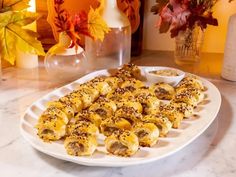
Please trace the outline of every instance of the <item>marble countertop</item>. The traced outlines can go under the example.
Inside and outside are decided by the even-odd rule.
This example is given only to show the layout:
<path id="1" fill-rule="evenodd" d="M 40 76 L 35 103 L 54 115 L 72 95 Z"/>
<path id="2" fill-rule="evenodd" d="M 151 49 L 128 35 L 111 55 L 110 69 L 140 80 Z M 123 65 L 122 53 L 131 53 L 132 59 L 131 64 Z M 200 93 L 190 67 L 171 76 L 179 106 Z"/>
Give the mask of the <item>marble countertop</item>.
<path id="1" fill-rule="evenodd" d="M 235 151 L 236 145 L 236 83 L 226 81 L 220 78 L 220 67 L 216 67 L 212 68 L 210 63 L 204 62 L 202 65 L 191 69 L 187 68 L 182 69 L 193 72 L 206 77 L 218 87 L 222 95 L 222 104 L 221 109 L 214 123 L 195 141 L 177 153 L 169 157 L 159 161 L 143 165 L 130 167 L 114 168 L 90 167 L 82 166 L 53 158 L 35 150 L 24 140 L 20 134 L 19 125 L 21 115 L 30 104 L 53 89 L 61 86 L 65 83 L 52 82 L 47 75 L 43 68 L 28 70 L 12 68 L 7 68 L 3 70 L 3 80 L 0 86 L 0 177 L 66 177 L 81 176 L 91 177 L 95 176 L 112 177 L 127 176 L 138 177 L 197 177 L 201 176 L 214 177 L 236 177 L 236 155 Z M 160 65 L 175 66 L 172 61 L 163 59 L 170 54 L 152 52 L 146 53 L 146 51 L 142 57 L 134 58 L 134 62 L 140 65 Z M 213 55 L 207 55 L 207 58 L 219 57 L 218 63 L 220 66 L 222 55 Z"/>

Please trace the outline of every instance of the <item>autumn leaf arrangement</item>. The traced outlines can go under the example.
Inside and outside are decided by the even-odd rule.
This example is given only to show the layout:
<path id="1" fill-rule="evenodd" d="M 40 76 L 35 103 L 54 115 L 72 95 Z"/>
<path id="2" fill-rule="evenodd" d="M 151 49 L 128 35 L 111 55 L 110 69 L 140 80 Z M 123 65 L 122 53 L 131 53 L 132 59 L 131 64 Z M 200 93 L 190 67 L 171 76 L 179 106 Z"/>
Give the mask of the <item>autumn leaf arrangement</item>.
<path id="1" fill-rule="evenodd" d="M 5 60 L 6 60 L 13 65 L 15 62 L 18 50 L 28 53 L 39 55 L 45 55 L 44 51 L 40 41 L 37 40 L 37 33 L 24 27 L 34 22 L 34 21 L 38 19 L 38 14 L 32 12 L 28 12 L 27 9 L 29 6 L 29 0 L 0 0 L 0 57 Z"/>
<path id="2" fill-rule="evenodd" d="M 99 40 L 103 41 L 105 34 L 109 32 L 110 30 L 100 14 L 101 9 L 103 6 L 103 0 L 100 0 L 100 7 L 96 9 L 94 9 L 91 7 L 89 12 L 87 14 L 85 11 L 81 11 L 72 16 L 71 16 L 67 10 L 63 8 L 63 6 L 64 0 L 54 0 L 55 10 L 56 14 L 57 14 L 55 18 L 55 24 L 58 28 L 58 32 L 65 34 L 70 38 L 71 42 L 69 46 L 71 48 L 75 47 L 76 51 L 78 48 L 78 46 L 81 46 L 81 38 L 82 36 L 86 36 L 91 38 L 94 40 Z M 59 40 L 59 45 L 66 47 L 67 42 L 62 40 L 61 45 Z M 50 50 L 52 51 L 50 52 L 56 52 L 54 51 Z"/>
<path id="3" fill-rule="evenodd" d="M 159 14 L 160 15 L 160 19 L 158 22 L 159 31 L 160 33 L 164 33 L 170 31 L 171 35 L 172 38 L 177 36 L 178 35 L 180 31 L 185 31 L 188 29 L 192 30 L 196 25 L 199 26 L 202 30 L 206 29 L 208 24 L 209 25 L 218 26 L 218 23 L 217 19 L 213 17 L 213 14 L 212 7 L 216 4 L 218 0 L 156 0 L 156 4 L 152 7 L 151 11 L 155 14 Z M 229 0 L 229 2 L 233 1 L 234 0 Z"/>

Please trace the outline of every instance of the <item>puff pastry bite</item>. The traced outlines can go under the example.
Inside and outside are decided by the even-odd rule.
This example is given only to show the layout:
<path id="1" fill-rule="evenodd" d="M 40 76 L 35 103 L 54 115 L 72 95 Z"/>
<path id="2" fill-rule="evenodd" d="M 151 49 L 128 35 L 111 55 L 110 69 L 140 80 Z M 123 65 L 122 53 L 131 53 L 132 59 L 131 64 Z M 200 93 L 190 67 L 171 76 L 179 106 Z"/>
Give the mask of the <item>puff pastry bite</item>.
<path id="1" fill-rule="evenodd" d="M 88 93 L 92 98 L 93 99 L 93 103 L 100 95 L 100 93 L 97 89 L 90 85 L 84 84 L 82 85 L 81 85 L 77 91 Z"/>
<path id="2" fill-rule="evenodd" d="M 152 123 L 156 125 L 159 130 L 159 136 L 161 137 L 165 137 L 171 129 L 172 128 L 172 124 L 169 120 L 165 115 L 158 113 L 160 114 L 155 114 L 147 115 L 142 118 L 142 121 L 145 123 Z"/>
<path id="3" fill-rule="evenodd" d="M 139 143 L 138 138 L 133 132 L 129 131 L 125 130 L 127 131 L 118 131 L 114 133 L 110 136 L 105 139 L 105 146 L 108 152 L 114 155 L 128 157 L 133 155 L 138 151 L 139 147 Z"/>
<path id="4" fill-rule="evenodd" d="M 121 85 L 121 88 L 125 88 L 132 92 L 139 88 L 143 87 L 144 86 L 143 82 L 142 82 L 138 80 L 133 78 L 128 78 L 130 79 L 126 79 Z"/>
<path id="5" fill-rule="evenodd" d="M 48 108 L 40 117 L 37 125 L 36 126 L 37 130 L 38 128 L 38 135 L 42 140 L 46 142 L 58 140 L 65 136 L 66 134 L 66 125 L 68 124 L 69 120 L 65 113 L 59 109 L 54 107 L 50 107 L 52 108 Z"/>
<path id="6" fill-rule="evenodd" d="M 74 117 L 75 113 L 73 107 L 69 104 L 63 103 L 59 101 L 52 101 L 54 102 L 49 102 L 48 104 L 48 108 L 54 107 L 59 109 L 64 112 L 69 119 L 72 119 L 70 118 Z"/>
<path id="7" fill-rule="evenodd" d="M 115 118 L 111 119 L 106 119 L 102 121 L 100 127 L 102 135 L 103 133 L 105 136 L 109 136 L 113 133 L 117 131 L 124 130 L 129 130 L 131 129 L 131 125 L 130 122 L 123 118 Z"/>
<path id="8" fill-rule="evenodd" d="M 99 91 L 100 95 L 105 95 L 112 91 L 112 87 L 103 79 L 105 78 L 99 77 L 96 78 L 88 82 L 87 84 L 93 87 Z"/>
<path id="9" fill-rule="evenodd" d="M 200 104 L 201 100 L 202 102 L 204 98 L 204 94 L 201 90 L 194 88 L 190 87 L 188 88 L 182 88 L 178 90 L 173 100 L 175 102 L 183 102 L 193 106 L 194 107 L 196 107 L 199 102 Z"/>
<path id="10" fill-rule="evenodd" d="M 113 101 L 115 101 L 119 102 L 125 99 L 126 100 L 131 100 L 129 99 L 133 100 L 134 98 L 134 97 L 131 91 L 130 91 L 126 88 L 117 88 L 117 89 L 112 92 L 111 92 L 107 94 L 107 98 Z"/>
<path id="11" fill-rule="evenodd" d="M 116 77 L 124 79 L 131 78 L 136 78 L 136 79 L 140 77 L 141 76 L 141 72 L 138 66 L 137 66 L 133 64 L 127 64 L 125 65 L 120 69 L 118 71 L 115 75 Z"/>
<path id="12" fill-rule="evenodd" d="M 188 76 L 186 77 L 180 82 L 176 88 L 176 90 L 180 89 L 181 88 L 185 88 L 192 87 L 200 90 L 203 91 L 205 90 L 205 88 L 201 80 L 194 76 Z"/>
<path id="13" fill-rule="evenodd" d="M 90 112 L 93 112 L 97 114 L 103 119 L 105 119 L 112 116 L 116 109 L 116 104 L 112 101 L 109 102 L 95 103 L 90 106 L 89 109 Z"/>
<path id="14" fill-rule="evenodd" d="M 137 112 L 134 108 L 130 107 L 122 107 L 115 112 L 115 117 L 117 118 L 121 118 L 125 119 L 131 123 L 132 124 L 136 122 L 141 121 L 142 115 L 141 113 Z"/>
<path id="15" fill-rule="evenodd" d="M 80 112 L 83 108 L 83 103 L 81 99 L 78 95 L 74 94 L 70 94 L 68 95 L 67 95 L 59 99 L 60 102 L 67 105 L 71 106 L 73 109 L 74 113 L 76 113 Z"/>
<path id="16" fill-rule="evenodd" d="M 172 105 L 180 112 L 184 115 L 184 118 L 188 118 L 192 116 L 194 112 L 194 108 L 193 106 L 183 102 L 171 102 L 170 104 Z"/>
<path id="17" fill-rule="evenodd" d="M 67 137 L 66 138 L 64 142 L 64 146 L 66 150 L 69 155 L 78 156 L 90 156 L 93 154 L 97 147 L 97 141 L 96 137 L 90 134 L 80 134 L 78 135 L 74 134 Z"/>
<path id="18" fill-rule="evenodd" d="M 93 95 L 91 90 L 87 89 L 83 89 L 74 91 L 70 94 L 72 97 L 76 97 L 80 98 L 82 102 L 83 108 L 84 109 L 88 108 L 94 101 L 95 99 Z"/>
<path id="19" fill-rule="evenodd" d="M 137 122 L 139 123 L 135 123 L 132 129 L 133 132 L 135 133 L 139 140 L 139 145 L 145 147 L 150 147 L 156 144 L 159 137 L 159 130 L 155 124 L 151 123 Z"/>
<path id="20" fill-rule="evenodd" d="M 87 134 L 85 133 L 90 134 L 96 136 L 99 132 L 98 127 L 97 129 L 96 125 L 91 122 L 85 120 L 81 120 L 79 121 L 75 121 L 77 122 L 68 125 L 67 128 L 67 135 L 72 135 L 72 134 L 76 135 L 83 134 Z"/>
<path id="21" fill-rule="evenodd" d="M 134 108 L 137 112 L 142 113 L 143 112 L 143 108 L 141 103 L 134 100 L 132 101 L 133 100 L 129 101 L 130 100 L 126 101 L 128 100 L 122 100 L 119 102 L 117 102 L 117 106 L 118 108 L 125 107 L 130 108 Z"/>
<path id="22" fill-rule="evenodd" d="M 153 114 L 157 112 L 159 110 L 160 100 L 156 97 L 151 94 L 147 95 L 148 96 L 144 95 L 140 95 L 137 97 L 136 98 L 138 102 L 140 102 L 143 108 L 143 114 Z"/>
<path id="23" fill-rule="evenodd" d="M 183 120 L 184 116 L 182 113 L 177 110 L 175 106 L 168 104 L 166 105 L 164 105 L 160 106 L 159 111 L 160 109 L 160 113 L 166 116 L 172 124 L 172 127 L 176 129 L 178 129 L 180 125 L 182 120 Z"/>
<path id="24" fill-rule="evenodd" d="M 168 100 L 172 99 L 175 94 L 175 90 L 174 87 L 173 87 L 170 85 L 166 83 L 159 83 L 155 84 L 151 86 L 151 91 L 152 89 L 158 99 L 164 100 Z"/>

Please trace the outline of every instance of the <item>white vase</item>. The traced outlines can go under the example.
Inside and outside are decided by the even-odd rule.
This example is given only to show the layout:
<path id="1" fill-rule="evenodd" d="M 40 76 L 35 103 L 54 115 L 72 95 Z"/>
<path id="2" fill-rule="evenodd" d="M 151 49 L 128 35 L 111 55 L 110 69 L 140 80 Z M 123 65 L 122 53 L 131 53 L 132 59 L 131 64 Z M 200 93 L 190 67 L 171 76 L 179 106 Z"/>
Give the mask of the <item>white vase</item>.
<path id="1" fill-rule="evenodd" d="M 230 17 L 230 18 L 228 26 L 228 30 L 226 42 L 224 54 L 224 59 L 222 71 L 222 77 L 228 80 L 232 81 L 236 81 L 236 14 L 235 14 Z"/>
<path id="2" fill-rule="evenodd" d="M 97 40 L 95 41 L 90 38 L 86 37 L 85 48 L 86 53 L 91 70 L 95 70 L 109 68 L 115 68 L 120 66 L 126 63 L 130 62 L 131 52 L 131 28 L 129 20 L 118 8 L 116 0 L 105 0 L 105 5 L 102 14 L 103 19 L 107 24 L 110 29 L 110 32 L 106 34 L 103 41 Z"/>

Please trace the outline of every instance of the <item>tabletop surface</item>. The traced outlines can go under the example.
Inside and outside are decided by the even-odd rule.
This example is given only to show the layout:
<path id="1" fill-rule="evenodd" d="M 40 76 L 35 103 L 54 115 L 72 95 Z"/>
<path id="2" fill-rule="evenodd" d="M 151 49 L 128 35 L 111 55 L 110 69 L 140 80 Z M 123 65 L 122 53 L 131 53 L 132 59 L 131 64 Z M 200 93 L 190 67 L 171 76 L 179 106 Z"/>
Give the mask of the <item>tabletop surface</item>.
<path id="1" fill-rule="evenodd" d="M 223 80 L 220 76 L 223 55 L 219 54 L 204 54 L 199 64 L 190 67 L 174 65 L 173 56 L 172 52 L 145 51 L 142 56 L 133 58 L 133 63 L 144 66 L 167 66 L 176 67 L 196 74 L 204 77 L 208 79 L 217 86 L 222 95 L 222 106 L 215 122 L 195 141 L 177 153 L 169 157 L 159 161 L 143 165 L 129 167 L 115 168 L 87 167 L 56 159 L 35 150 L 21 137 L 19 129 L 20 117 L 30 104 L 39 98 L 52 90 L 65 84 L 65 82 L 52 81 L 47 74 L 42 66 L 36 69 L 30 69 L 4 68 L 2 80 L 0 86 L 0 177 L 7 177 L 66 177 L 81 176 L 91 177 L 100 176 L 107 177 L 130 176 L 134 177 L 138 176 L 153 177 L 197 177 L 201 176 L 214 177 L 236 177 L 236 155 L 235 151 L 236 143 L 236 125 L 235 121 L 236 117 L 236 83 Z"/>

